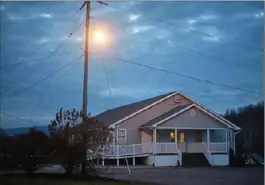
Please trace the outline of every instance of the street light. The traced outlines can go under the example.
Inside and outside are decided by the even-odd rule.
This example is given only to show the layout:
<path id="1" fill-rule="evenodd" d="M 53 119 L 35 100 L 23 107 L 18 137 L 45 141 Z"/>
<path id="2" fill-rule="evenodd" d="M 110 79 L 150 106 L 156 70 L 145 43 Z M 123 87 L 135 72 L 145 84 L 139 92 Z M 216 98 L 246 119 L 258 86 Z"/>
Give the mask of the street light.
<path id="1" fill-rule="evenodd" d="M 94 40 L 95 44 L 103 45 L 106 44 L 106 34 L 104 32 L 100 31 L 96 31 L 94 35 Z"/>

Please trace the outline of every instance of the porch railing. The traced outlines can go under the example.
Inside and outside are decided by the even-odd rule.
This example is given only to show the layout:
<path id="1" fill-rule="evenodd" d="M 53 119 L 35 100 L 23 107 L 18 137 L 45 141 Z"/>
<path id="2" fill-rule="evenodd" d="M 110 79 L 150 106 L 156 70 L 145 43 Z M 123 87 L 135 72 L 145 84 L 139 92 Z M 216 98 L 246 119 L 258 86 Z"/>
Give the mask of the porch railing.
<path id="1" fill-rule="evenodd" d="M 207 143 L 205 143 L 203 142 L 201 146 L 202 146 L 202 152 L 206 158 L 209 163 L 210 165 L 211 163 L 211 152 L 208 150 Z"/>
<path id="2" fill-rule="evenodd" d="M 178 160 L 181 167 L 182 164 L 182 152 L 177 148 Z"/>
<path id="3" fill-rule="evenodd" d="M 177 153 L 176 143 L 156 143 L 156 153 Z"/>
<path id="4" fill-rule="evenodd" d="M 158 154 L 172 153 L 173 154 L 182 154 L 182 152 L 186 152 L 191 153 L 201 152 L 205 154 L 207 158 L 210 152 L 211 153 L 227 153 L 228 151 L 228 144 L 226 143 L 209 143 L 209 149 L 207 143 L 189 143 L 189 145 L 185 145 L 183 146 L 187 146 L 183 148 L 179 142 L 178 147 L 177 149 L 176 144 L 177 143 L 156 143 L 156 149 L 155 153 Z M 142 143 L 142 144 L 120 145 L 111 145 L 105 148 L 105 150 L 98 155 L 102 155 L 105 157 L 117 157 L 133 155 L 150 154 L 154 153 L 154 147 L 153 143 Z"/>
<path id="5" fill-rule="evenodd" d="M 152 143 L 141 143 L 143 144 L 139 144 L 123 145 L 111 145 L 105 148 L 105 150 L 100 154 L 106 157 L 118 157 L 128 155 L 146 154 L 153 153 L 153 150 Z"/>
<path id="6" fill-rule="evenodd" d="M 209 143 L 209 151 L 211 151 L 213 153 L 227 153 L 228 151 L 228 146 L 226 142 L 222 143 Z"/>

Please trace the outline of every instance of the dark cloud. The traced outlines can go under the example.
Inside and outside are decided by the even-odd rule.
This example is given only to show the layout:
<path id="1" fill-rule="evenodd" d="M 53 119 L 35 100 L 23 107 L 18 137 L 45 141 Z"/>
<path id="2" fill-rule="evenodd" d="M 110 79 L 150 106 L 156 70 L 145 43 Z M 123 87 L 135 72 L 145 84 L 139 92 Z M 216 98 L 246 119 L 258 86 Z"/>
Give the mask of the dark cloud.
<path id="1" fill-rule="evenodd" d="M 113 59 L 113 57 L 118 57 L 170 71 L 220 83 L 252 90 L 261 91 L 262 85 L 261 81 L 262 73 L 253 70 L 261 70 L 262 62 L 262 52 L 257 50 L 262 47 L 264 12 L 263 2 L 118 2 L 108 2 L 109 6 L 92 3 L 92 12 L 91 29 L 96 29 L 99 24 L 107 25 L 108 29 L 112 34 L 113 40 L 110 49 L 101 51 L 91 44 L 91 51 L 100 52 L 99 56 L 91 53 L 89 63 L 89 111 L 96 114 L 108 109 L 174 90 L 180 90 L 205 105 L 218 112 L 224 112 L 226 109 L 258 101 L 263 97 L 236 90 L 215 86 L 175 75 L 163 73 L 137 66 Z M 82 2 L 3 2 L 1 6 L 1 46 L 1 62 L 5 68 L 1 68 L 1 88 L 6 88 L 10 91 L 2 92 L 3 98 L 36 82 L 80 55 L 84 48 L 84 24 L 80 27 L 59 51 L 26 80 L 22 79 L 37 66 L 61 44 L 69 35 L 71 31 L 81 23 L 85 16 L 84 12 L 77 12 Z M 82 94 L 83 64 L 82 59 L 49 79 L 24 92 L 9 99 L 2 99 L 2 111 L 36 121 L 42 124 L 48 124 L 49 120 L 60 107 L 81 109 Z M 19 121 L 15 121 L 9 118 L 3 117 L 5 127 L 21 126 Z M 26 57 L 40 46 L 42 47 L 36 54 L 29 58 Z M 20 61 L 24 62 L 13 72 L 12 66 Z M 42 117 L 43 112 L 52 100 L 53 101 L 50 107 Z M 220 59 L 215 59 L 205 55 L 214 55 Z M 197 54 L 189 50 L 196 50 L 202 54 Z M 104 61 L 105 71 L 102 63 Z"/>

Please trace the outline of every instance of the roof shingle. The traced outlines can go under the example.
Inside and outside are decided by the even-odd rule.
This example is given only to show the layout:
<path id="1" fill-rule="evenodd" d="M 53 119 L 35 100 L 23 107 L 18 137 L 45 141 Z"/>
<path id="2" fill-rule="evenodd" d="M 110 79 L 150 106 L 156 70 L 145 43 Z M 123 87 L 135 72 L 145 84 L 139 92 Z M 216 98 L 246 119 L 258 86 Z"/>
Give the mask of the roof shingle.
<path id="1" fill-rule="evenodd" d="M 103 122 L 106 126 L 108 126 L 130 115 L 141 109 L 145 108 L 145 107 L 150 105 L 158 101 L 175 92 L 176 91 L 171 92 L 166 94 L 147 99 L 137 102 L 122 106 L 109 110 L 106 111 L 95 116 L 96 119 Z"/>
<path id="2" fill-rule="evenodd" d="M 145 127 L 152 126 L 154 124 L 158 123 L 158 122 L 163 120 L 172 115 L 191 105 L 192 104 L 189 104 L 185 105 L 181 105 L 176 107 L 165 113 L 160 116 L 157 117 L 152 120 L 151 120 L 144 124 L 139 127 Z"/>

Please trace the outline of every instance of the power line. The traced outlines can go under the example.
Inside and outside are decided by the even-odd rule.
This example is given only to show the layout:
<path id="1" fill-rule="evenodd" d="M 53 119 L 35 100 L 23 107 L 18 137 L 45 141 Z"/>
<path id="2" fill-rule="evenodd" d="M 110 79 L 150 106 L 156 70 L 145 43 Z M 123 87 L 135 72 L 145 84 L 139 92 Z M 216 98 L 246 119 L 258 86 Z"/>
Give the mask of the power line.
<path id="1" fill-rule="evenodd" d="M 140 34 L 141 34 L 152 39 L 157 40 L 163 42 L 167 42 L 167 43 L 172 45 L 174 47 L 180 48 L 180 49 L 188 51 L 192 53 L 194 53 L 198 55 L 207 57 L 213 59 L 213 60 L 221 62 L 221 64 L 224 64 L 239 67 L 245 70 L 247 70 L 257 72 L 261 72 L 261 70 L 260 69 L 248 68 L 238 63 L 232 62 L 224 58 L 209 54 L 196 50 L 174 43 L 170 42 L 170 44 L 169 41 L 165 40 L 155 37 L 149 35 L 141 32 L 137 33 Z M 96 19 L 95 17 L 92 18 Z"/>
<path id="2" fill-rule="evenodd" d="M 13 115 L 2 112 L 0 114 L 5 115 L 5 116 L 13 118 L 17 120 L 22 121 L 29 123 L 33 123 L 35 125 L 39 125 L 39 123 L 31 120 L 28 120 L 17 117 Z"/>
<path id="3" fill-rule="evenodd" d="M 220 37 L 218 37 L 214 35 L 200 31 L 190 27 L 188 27 L 189 31 L 191 31 L 195 33 L 203 35 L 203 36 L 214 37 L 220 40 L 227 42 L 232 43 L 243 46 L 247 48 L 253 49 L 256 50 L 263 52 L 264 50 L 264 48 L 256 48 L 252 46 L 246 44 L 236 40 L 227 39 Z M 176 24 L 167 22 L 163 20 L 151 17 L 146 15 L 141 15 L 144 17 L 151 20 L 155 20 L 154 21 L 163 23 L 173 27 L 179 27 Z M 128 10 L 127 10 L 120 8 L 115 7 L 108 4 L 108 6 L 106 6 L 114 9 L 123 11 L 127 13 L 128 13 Z"/>
<path id="4" fill-rule="evenodd" d="M 23 62 L 27 60 L 32 56 L 36 54 L 40 49 L 43 49 L 41 48 L 45 45 L 45 41 L 44 43 L 41 43 L 37 48 L 32 51 L 34 52 L 30 52 L 29 55 L 22 60 L 20 62 L 16 63 L 15 67 L 12 68 L 14 69 L 10 72 L 9 73 L 10 76 Z M 67 19 L 64 23 L 62 27 L 62 28 L 66 26 L 70 21 L 71 23 L 71 19 Z M 75 17 L 78 12 L 80 12 L 80 10 L 76 11 L 75 11 L 73 15 L 73 16 L 70 17 Z M 59 30 L 61 30 L 60 28 Z"/>
<path id="5" fill-rule="evenodd" d="M 101 63 L 103 68 L 105 79 L 107 84 L 108 92 L 109 90 L 109 95 L 112 96 L 112 94 L 110 84 L 108 77 L 106 68 L 103 60 L 101 60 Z"/>
<path id="6" fill-rule="evenodd" d="M 44 77 L 36 82 L 26 87 L 11 94 L 5 98 L 3 99 L 7 99 L 14 96 L 19 94 L 29 89 L 30 89 L 35 86 L 56 74 L 57 73 L 61 71 L 78 60 L 83 57 L 83 53 L 82 55 L 75 59 L 71 61 L 65 65 L 54 71 L 48 75 Z"/>
<path id="7" fill-rule="evenodd" d="M 31 71 L 24 76 L 20 82 L 20 83 L 27 79 L 30 76 L 34 73 L 42 66 L 52 57 L 64 46 L 73 34 L 74 33 L 78 30 L 76 29 L 74 29 L 68 36 L 68 37 L 63 40 L 56 48 L 56 49 L 47 56 Z M 78 28 L 80 28 L 80 26 L 84 23 L 80 23 L 82 24 L 78 25 Z M 3 92 L 5 92 L 11 89 L 8 89 Z M 13 83 L 15 87 L 16 84 Z M 12 90 L 12 87 L 11 88 Z"/>
<path id="8" fill-rule="evenodd" d="M 75 29 L 74 29 L 78 23 L 77 21 L 72 30 L 74 31 L 71 33 L 70 33 L 69 37 L 73 35 L 71 34 L 74 34 L 79 28 L 82 24 L 82 23 Z M 52 99 L 52 100 L 48 106 L 43 112 L 41 116 L 42 117 L 48 109 L 53 101 L 55 99 Z M 57 49 L 58 49 L 57 52 L 59 50 L 59 46 Z M 33 117 L 31 119 L 33 122 Z M 54 54 L 56 52 L 55 50 Z"/>
<path id="9" fill-rule="evenodd" d="M 64 46 L 70 37 L 67 37 L 64 41 L 59 44 L 55 50 L 46 57 L 45 58 L 45 59 L 40 62 L 32 71 L 28 71 L 30 72 L 28 73 L 21 79 L 20 83 L 27 79 L 30 76 L 35 72 L 43 65 L 55 54 L 59 51 L 60 48 Z M 13 87 L 17 84 L 13 83 L 14 85 Z M 7 89 L 5 92 L 9 90 L 11 89 Z M 12 87 L 11 88 L 12 90 Z"/>
<path id="10" fill-rule="evenodd" d="M 51 100 L 46 108 L 44 108 L 44 110 L 39 119 L 41 119 L 49 108 L 52 103 L 54 99 L 54 97 L 52 97 Z M 37 110 L 37 108 L 38 108 L 40 104 L 38 102 L 35 109 Z M 56 69 L 59 65 L 59 61 L 57 60 Z M 45 95 L 41 96 L 41 99 L 44 99 L 45 96 L 43 96 Z M 33 117 L 32 116 L 31 120 L 35 119 Z"/>
<path id="11" fill-rule="evenodd" d="M 51 100 L 47 106 L 44 110 L 40 117 L 40 119 L 43 117 L 52 104 L 54 102 L 55 98 L 53 97 L 52 96 Z"/>
<path id="12" fill-rule="evenodd" d="M 196 50 L 189 48 L 185 47 L 181 45 L 170 42 L 171 45 L 178 48 L 185 50 L 186 50 L 192 53 L 196 53 L 197 55 L 206 56 L 206 57 L 214 59 L 215 61 L 219 61 L 222 62 L 223 65 L 225 61 L 225 65 L 226 64 L 238 67 L 240 67 L 245 70 L 248 70 L 257 72 L 261 72 L 261 70 L 249 68 L 245 68 L 247 67 L 241 65 L 238 63 L 232 62 L 220 57 L 219 57 L 209 54 Z M 144 33 L 139 33 L 145 35 L 147 37 L 157 40 L 162 41 L 164 42 L 165 40 L 155 37 L 149 35 Z"/>
<path id="13" fill-rule="evenodd" d="M 250 90 L 237 87 L 224 84 L 213 82 L 211 81 L 198 78 L 175 72 L 173 72 L 163 69 L 157 68 L 143 64 L 138 63 L 127 60 L 121 58 L 115 57 L 114 59 L 124 62 L 139 66 L 154 70 L 162 72 L 167 74 L 171 74 L 183 77 L 184 78 L 188 78 L 193 80 L 210 84 L 218 86 L 220 86 L 228 88 L 242 91 L 255 94 L 262 95 L 264 95 L 261 92 L 255 91 Z"/>

